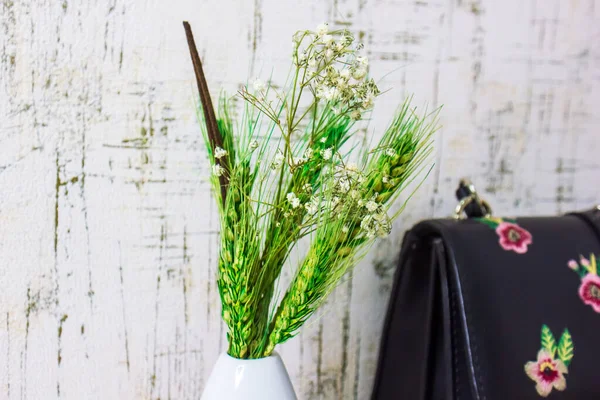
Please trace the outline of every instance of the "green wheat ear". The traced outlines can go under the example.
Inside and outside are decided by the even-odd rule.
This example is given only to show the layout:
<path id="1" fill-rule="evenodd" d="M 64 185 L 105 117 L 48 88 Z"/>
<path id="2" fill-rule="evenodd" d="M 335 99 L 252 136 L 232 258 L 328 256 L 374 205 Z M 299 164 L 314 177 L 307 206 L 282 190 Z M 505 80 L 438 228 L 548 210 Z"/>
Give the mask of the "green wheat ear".
<path id="1" fill-rule="evenodd" d="M 548 351 L 554 359 L 557 349 L 556 341 L 549 327 L 544 324 L 541 330 L 541 341 L 542 347 Z"/>
<path id="2" fill-rule="evenodd" d="M 557 350 L 558 356 L 563 362 L 566 366 L 569 366 L 572 360 L 574 353 L 574 347 L 573 343 L 572 338 L 568 330 L 569 329 L 565 329 L 559 341 Z"/>

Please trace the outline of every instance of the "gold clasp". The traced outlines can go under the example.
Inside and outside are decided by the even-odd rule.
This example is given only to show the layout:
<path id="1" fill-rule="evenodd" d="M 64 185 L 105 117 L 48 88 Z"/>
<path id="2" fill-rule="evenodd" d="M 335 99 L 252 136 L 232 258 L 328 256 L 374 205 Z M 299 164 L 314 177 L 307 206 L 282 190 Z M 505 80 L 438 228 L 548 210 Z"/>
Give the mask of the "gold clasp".
<path id="1" fill-rule="evenodd" d="M 484 217 L 488 218 L 492 216 L 492 209 L 489 203 L 479 197 L 475 188 L 473 184 L 467 179 L 461 179 L 459 189 L 462 188 L 468 194 L 461 198 L 458 204 L 455 209 L 453 217 L 457 220 L 464 219 L 468 217 L 464 215 L 466 209 L 470 204 L 475 203 L 479 205 L 484 212 Z"/>

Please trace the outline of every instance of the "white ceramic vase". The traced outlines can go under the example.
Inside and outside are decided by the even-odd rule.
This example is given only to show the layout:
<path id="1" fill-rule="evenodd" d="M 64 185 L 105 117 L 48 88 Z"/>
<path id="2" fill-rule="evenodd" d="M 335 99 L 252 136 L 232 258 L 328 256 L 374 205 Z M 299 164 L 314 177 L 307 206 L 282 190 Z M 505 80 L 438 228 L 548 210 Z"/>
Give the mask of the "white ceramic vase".
<path id="1" fill-rule="evenodd" d="M 265 358 L 248 360 L 235 358 L 223 353 L 217 361 L 212 371 L 203 393 L 201 400 L 297 400 L 295 393 L 285 366 L 279 355 L 275 353 Z"/>

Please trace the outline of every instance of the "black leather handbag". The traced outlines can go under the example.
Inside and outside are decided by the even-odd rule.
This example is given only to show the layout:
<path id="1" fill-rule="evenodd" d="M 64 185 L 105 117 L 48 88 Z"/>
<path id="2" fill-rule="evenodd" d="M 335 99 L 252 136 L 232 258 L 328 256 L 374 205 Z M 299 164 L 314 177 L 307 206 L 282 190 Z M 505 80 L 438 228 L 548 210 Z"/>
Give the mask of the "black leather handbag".
<path id="1" fill-rule="evenodd" d="M 424 221 L 416 225 L 405 235 L 384 329 L 378 366 L 372 398 L 376 400 L 520 400 L 541 398 L 583 400 L 600 400 L 600 207 L 586 212 L 575 212 L 563 216 L 509 219 L 492 217 L 489 205 L 481 201 L 472 185 L 462 182 L 456 195 L 461 200 L 456 215 L 467 214 L 468 218 Z"/>

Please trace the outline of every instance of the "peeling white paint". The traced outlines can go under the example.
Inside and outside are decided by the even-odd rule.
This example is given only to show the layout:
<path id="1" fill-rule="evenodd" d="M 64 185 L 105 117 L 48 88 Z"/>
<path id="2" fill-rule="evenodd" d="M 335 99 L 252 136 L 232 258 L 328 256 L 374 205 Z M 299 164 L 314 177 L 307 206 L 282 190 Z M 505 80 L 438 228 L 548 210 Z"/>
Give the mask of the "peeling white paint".
<path id="1" fill-rule="evenodd" d="M 396 226 L 394 235 L 379 247 L 334 294 L 324 313 L 280 349 L 301 399 L 368 399 L 376 363 L 379 338 L 401 232 L 421 218 L 447 216 L 454 207 L 453 190 L 460 176 L 470 175 L 500 215 L 553 214 L 588 207 L 600 201 L 600 142 L 597 106 L 600 102 L 600 1 L 505 1 L 427 0 L 419 1 L 339 0 L 298 2 L 270 0 L 148 2 L 140 0 L 112 0 L 108 2 L 0 0 L 0 352 L 0 399 L 198 399 L 213 362 L 225 345 L 214 278 L 218 222 L 206 179 L 207 167 L 193 104 L 196 91 L 181 20 L 190 20 L 214 95 L 222 86 L 233 93 L 239 84 L 254 76 L 282 78 L 287 74 L 291 33 L 327 20 L 334 26 L 347 26 L 367 45 L 374 77 L 390 73 L 379 86 L 393 89 L 380 100 L 371 128 L 377 136 L 404 95 L 415 93 L 415 104 L 444 105 L 434 169 Z"/>

